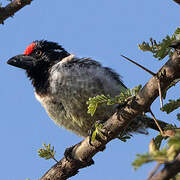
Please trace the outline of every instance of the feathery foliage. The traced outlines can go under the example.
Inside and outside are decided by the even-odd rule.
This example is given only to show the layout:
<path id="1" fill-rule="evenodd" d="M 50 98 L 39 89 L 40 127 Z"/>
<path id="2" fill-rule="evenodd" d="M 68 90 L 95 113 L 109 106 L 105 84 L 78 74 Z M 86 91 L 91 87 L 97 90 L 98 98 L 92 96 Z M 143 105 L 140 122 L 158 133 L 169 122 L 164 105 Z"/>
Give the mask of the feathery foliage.
<path id="1" fill-rule="evenodd" d="M 87 100 L 88 108 L 88 113 L 91 114 L 92 117 L 96 111 L 96 110 L 99 104 L 100 105 L 104 104 L 106 105 L 123 104 L 127 103 L 131 98 L 135 97 L 140 90 L 142 86 L 140 85 L 136 87 L 131 89 L 127 89 L 126 91 L 122 92 L 118 95 L 114 97 L 112 97 L 109 95 L 105 96 L 104 94 L 95 96 L 96 97 L 89 98 L 88 102 Z M 95 125 L 95 129 L 92 133 L 91 138 L 92 143 L 96 138 L 98 134 L 103 140 L 104 138 L 104 136 L 102 132 L 103 124 L 96 122 Z M 122 134 L 124 135 L 119 135 L 119 137 L 118 137 L 121 141 L 126 142 L 128 138 L 129 139 L 130 139 L 132 135 Z"/>
<path id="2" fill-rule="evenodd" d="M 125 142 L 133 136 L 130 134 L 121 134 L 123 135 L 119 135 L 117 138 L 122 141 Z"/>
<path id="3" fill-rule="evenodd" d="M 152 53 L 154 57 L 158 59 L 158 60 L 162 60 L 164 58 L 168 55 L 171 57 L 173 52 L 171 48 L 172 47 L 169 47 L 173 41 L 180 39 L 180 28 L 178 27 L 175 31 L 173 35 L 171 36 L 167 35 L 161 42 L 158 42 L 152 38 L 150 38 L 150 42 L 142 42 L 142 44 L 138 44 L 139 49 L 143 51 L 148 51 Z"/>
<path id="4" fill-rule="evenodd" d="M 177 109 L 180 107 L 180 98 L 176 100 L 169 100 L 169 103 L 165 104 L 162 109 L 162 111 L 164 111 L 168 114 Z"/>
<path id="5" fill-rule="evenodd" d="M 38 151 L 38 155 L 42 158 L 47 159 L 45 160 L 51 159 L 56 160 L 54 161 L 59 162 L 55 159 L 54 155 L 55 156 L 54 146 L 53 145 L 51 149 L 51 144 L 46 145 L 45 143 L 43 144 L 44 148 L 40 148 Z"/>
<path id="6" fill-rule="evenodd" d="M 172 132 L 175 132 L 175 135 L 171 137 L 165 137 L 161 135 L 156 136 L 156 138 L 151 141 L 149 145 L 149 152 L 145 154 L 139 155 L 141 154 L 137 154 L 137 158 L 136 159 L 132 164 L 133 165 L 135 169 L 137 169 L 142 165 L 149 162 L 153 161 L 157 161 L 159 163 L 164 163 L 172 161 L 177 157 L 180 152 L 180 130 L 175 126 L 170 126 L 163 130 L 172 130 Z M 159 60 L 161 60 L 169 54 L 170 58 L 173 52 L 171 48 L 168 46 L 175 40 L 176 40 L 180 39 L 180 28 L 177 28 L 173 35 L 171 36 L 167 35 L 162 41 L 157 43 L 157 41 L 150 38 L 150 43 L 146 42 L 142 42 L 144 43 L 138 45 L 140 50 L 144 51 L 148 51 L 152 53 L 154 57 L 158 59 Z M 180 99 L 176 99 L 178 100 L 169 100 L 169 103 L 165 104 L 161 110 L 166 112 L 168 114 L 180 107 Z M 163 91 L 163 97 L 165 100 L 167 90 L 176 84 L 176 83 L 180 81 L 178 79 L 170 85 L 164 93 Z M 160 149 L 163 140 L 167 141 L 166 142 L 163 148 Z M 180 120 L 180 114 L 177 114 L 177 119 Z"/>
<path id="7" fill-rule="evenodd" d="M 152 162 L 153 160 L 150 154 L 148 153 L 144 153 L 146 154 L 139 154 L 135 155 L 137 156 L 136 160 L 133 160 L 135 161 L 131 164 L 133 165 L 135 170 L 136 170 L 142 165 L 145 163 Z"/>
<path id="8" fill-rule="evenodd" d="M 106 96 L 102 94 L 103 95 L 98 95 L 94 97 L 88 99 L 90 100 L 87 101 L 88 107 L 88 113 L 91 114 L 92 117 L 96 111 L 96 110 L 98 106 L 98 105 L 102 104 L 111 105 L 118 104 L 122 104 L 126 103 L 129 99 L 137 95 L 137 94 L 141 88 L 142 86 L 140 85 L 132 89 L 127 89 L 126 91 L 122 92 L 118 95 L 114 97 L 110 97 L 110 95 L 108 95 Z"/>
<path id="9" fill-rule="evenodd" d="M 98 135 L 101 139 L 105 139 L 105 135 L 104 137 L 102 130 L 103 128 L 103 124 L 98 122 L 99 121 L 95 122 L 95 126 L 94 124 L 95 128 L 94 126 L 95 130 L 92 132 L 91 138 L 91 142 L 94 142 L 97 136 Z"/>
<path id="10" fill-rule="evenodd" d="M 142 165 L 149 162 L 153 161 L 157 161 L 159 163 L 163 163 L 161 164 L 168 162 L 173 161 L 177 156 L 180 152 L 180 131 L 176 131 L 176 132 L 175 136 L 168 138 L 167 143 L 169 145 L 164 145 L 166 146 L 161 149 L 160 148 L 161 143 L 163 139 L 167 139 L 167 137 L 163 137 L 160 135 L 158 135 L 154 140 L 153 138 L 149 146 L 149 152 L 144 154 L 144 155 L 137 154 L 137 158 L 135 160 L 132 164 L 134 166 L 135 170 L 139 168 Z"/>

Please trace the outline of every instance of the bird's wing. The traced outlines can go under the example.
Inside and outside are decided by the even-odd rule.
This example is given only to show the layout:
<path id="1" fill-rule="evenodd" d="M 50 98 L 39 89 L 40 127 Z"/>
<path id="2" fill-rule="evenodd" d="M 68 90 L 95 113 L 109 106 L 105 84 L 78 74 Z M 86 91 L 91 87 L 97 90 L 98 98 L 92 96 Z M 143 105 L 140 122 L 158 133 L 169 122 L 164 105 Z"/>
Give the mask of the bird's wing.
<path id="1" fill-rule="evenodd" d="M 59 100 L 63 104 L 64 108 L 69 116 L 76 121 L 80 122 L 84 120 L 87 116 L 87 106 L 86 102 L 89 98 L 97 95 L 101 95 L 101 94 L 114 96 L 119 94 L 121 92 L 126 89 L 119 77 L 120 76 L 111 70 L 112 69 L 102 67 L 101 64 L 89 58 L 84 58 L 80 59 L 76 58 L 64 60 L 60 62 L 53 66 L 50 72 L 50 85 L 52 94 L 56 95 Z M 98 111 L 96 115 L 99 120 L 109 117 L 111 114 L 112 108 L 104 106 L 104 110 L 103 108 L 102 111 Z M 88 115 L 89 119 L 93 119 Z"/>

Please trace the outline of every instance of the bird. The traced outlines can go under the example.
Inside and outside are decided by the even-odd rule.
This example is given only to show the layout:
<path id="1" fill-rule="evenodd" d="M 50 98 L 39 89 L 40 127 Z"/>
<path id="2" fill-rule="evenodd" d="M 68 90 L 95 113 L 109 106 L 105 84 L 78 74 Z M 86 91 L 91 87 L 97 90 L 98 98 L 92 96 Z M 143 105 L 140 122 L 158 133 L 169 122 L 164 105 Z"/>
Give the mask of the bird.
<path id="1" fill-rule="evenodd" d="M 117 105 L 108 106 L 104 105 L 98 106 L 96 111 L 93 117 L 87 113 L 87 102 L 90 97 L 94 97 L 103 94 L 113 97 L 125 91 L 127 88 L 121 79 L 121 76 L 109 67 L 105 67 L 97 61 L 90 58 L 80 58 L 66 51 L 62 46 L 55 42 L 44 40 L 36 40 L 29 44 L 26 48 L 23 54 L 17 55 L 11 58 L 7 62 L 8 64 L 25 70 L 27 76 L 30 80 L 34 88 L 34 93 L 36 98 L 44 108 L 49 116 L 58 126 L 63 127 L 79 136 L 86 137 L 88 136 L 96 121 L 104 121 L 111 117 L 117 111 Z M 126 133 L 140 133 L 147 134 L 147 128 L 151 128 L 155 130 L 159 130 L 152 119 L 146 116 L 141 115 L 131 122 L 126 130 Z M 162 121 L 159 121 L 161 127 L 163 128 L 168 124 Z"/>

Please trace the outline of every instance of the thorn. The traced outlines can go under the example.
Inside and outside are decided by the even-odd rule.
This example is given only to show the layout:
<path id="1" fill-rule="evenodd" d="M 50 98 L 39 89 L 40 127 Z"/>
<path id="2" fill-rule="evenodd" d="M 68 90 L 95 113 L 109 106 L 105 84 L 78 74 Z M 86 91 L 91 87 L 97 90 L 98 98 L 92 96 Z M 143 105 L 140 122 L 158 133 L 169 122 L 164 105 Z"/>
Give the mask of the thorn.
<path id="1" fill-rule="evenodd" d="M 164 133 L 159 124 L 157 120 L 151 110 L 150 108 L 149 111 L 151 115 L 152 115 L 153 119 L 155 122 L 155 123 L 157 126 L 159 130 L 161 135 L 164 136 Z"/>
<path id="2" fill-rule="evenodd" d="M 157 75 L 155 73 L 151 71 L 139 64 L 125 56 L 121 55 L 121 56 L 131 62 L 144 70 L 154 76 Z"/>
<path id="3" fill-rule="evenodd" d="M 158 79 L 158 88 L 160 99 L 160 104 L 162 111 L 163 109 L 163 102 L 162 93 L 160 85 L 160 79 Z"/>

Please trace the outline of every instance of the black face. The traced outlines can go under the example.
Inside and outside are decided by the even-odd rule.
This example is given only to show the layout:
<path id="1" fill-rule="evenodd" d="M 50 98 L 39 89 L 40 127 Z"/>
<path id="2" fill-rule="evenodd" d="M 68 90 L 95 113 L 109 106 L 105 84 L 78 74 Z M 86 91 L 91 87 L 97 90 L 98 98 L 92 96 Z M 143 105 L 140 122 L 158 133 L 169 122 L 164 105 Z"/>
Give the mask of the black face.
<path id="1" fill-rule="evenodd" d="M 16 67 L 22 68 L 23 69 L 30 70 L 38 68 L 38 69 L 44 66 L 48 67 L 52 65 L 66 57 L 70 55 L 66 50 L 56 43 L 52 42 L 44 41 L 35 41 L 29 45 L 26 49 L 24 53 L 25 54 L 18 55 L 13 57 L 7 61 L 7 63 Z"/>
<path id="2" fill-rule="evenodd" d="M 28 77 L 32 80 L 32 83 L 38 93 L 44 94 L 48 92 L 49 76 L 49 68 L 66 57 L 70 55 L 68 52 L 59 45 L 57 43 L 45 41 L 35 41 L 28 46 L 23 54 L 15 56 L 8 60 L 7 63 L 13 66 L 20 68 L 25 69 Z"/>

